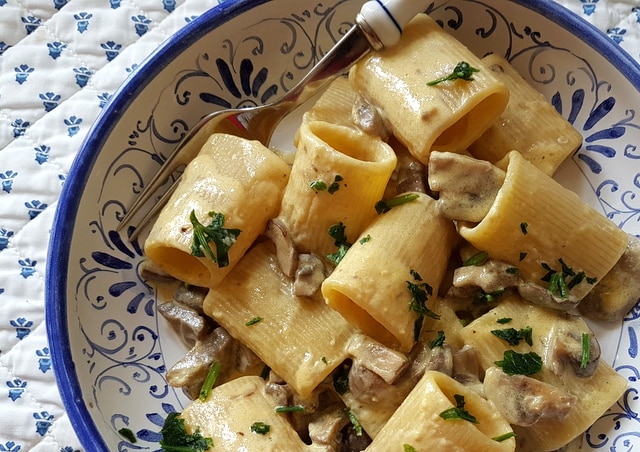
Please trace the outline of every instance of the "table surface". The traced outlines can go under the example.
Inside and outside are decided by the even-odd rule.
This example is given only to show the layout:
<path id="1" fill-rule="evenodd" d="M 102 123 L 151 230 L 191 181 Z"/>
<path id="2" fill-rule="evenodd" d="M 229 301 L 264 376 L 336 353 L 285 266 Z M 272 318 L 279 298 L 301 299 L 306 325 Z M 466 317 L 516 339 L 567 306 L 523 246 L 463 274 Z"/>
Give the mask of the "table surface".
<path id="1" fill-rule="evenodd" d="M 112 94 L 134 68 L 163 41 L 199 14 L 217 4 L 217 0 L 37 0 L 0 0 L 0 451 L 69 451 L 82 450 L 60 399 L 52 367 L 44 319 L 44 284 L 49 234 L 60 192 L 75 155 L 93 122 Z M 640 61 L 640 0 L 556 0 L 561 4 L 601 29 L 634 57 Z"/>

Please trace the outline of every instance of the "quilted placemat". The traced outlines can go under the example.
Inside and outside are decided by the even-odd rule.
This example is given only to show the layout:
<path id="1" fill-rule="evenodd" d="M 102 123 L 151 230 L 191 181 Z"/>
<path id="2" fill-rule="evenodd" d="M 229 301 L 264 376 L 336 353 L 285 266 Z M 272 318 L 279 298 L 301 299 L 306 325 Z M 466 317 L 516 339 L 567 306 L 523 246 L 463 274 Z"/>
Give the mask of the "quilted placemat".
<path id="1" fill-rule="evenodd" d="M 217 4 L 216 0 L 0 0 L 0 451 L 75 451 L 81 449 L 60 399 L 51 362 L 44 321 L 44 279 L 49 235 L 59 195 L 74 157 L 96 117 L 120 84 L 160 43 L 201 13 Z M 637 1 L 577 0 L 558 0 L 565 6 L 604 31 L 635 58 L 640 59 L 640 7 Z"/>

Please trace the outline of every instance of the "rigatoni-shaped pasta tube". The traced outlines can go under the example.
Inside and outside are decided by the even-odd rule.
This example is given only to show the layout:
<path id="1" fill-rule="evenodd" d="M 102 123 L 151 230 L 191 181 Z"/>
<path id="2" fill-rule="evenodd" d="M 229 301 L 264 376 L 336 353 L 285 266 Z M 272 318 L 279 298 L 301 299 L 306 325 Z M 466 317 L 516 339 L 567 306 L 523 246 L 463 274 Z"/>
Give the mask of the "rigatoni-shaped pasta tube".
<path id="1" fill-rule="evenodd" d="M 509 87 L 510 95 L 506 109 L 489 129 L 468 148 L 471 154 L 477 158 L 496 164 L 512 150 L 517 150 L 528 160 L 548 175 L 553 175 L 562 162 L 578 148 L 582 141 L 582 136 L 567 120 L 563 118 L 545 98 L 522 78 L 503 56 L 493 54 L 485 57 L 483 61 L 496 77 Z"/>
<path id="2" fill-rule="evenodd" d="M 447 375 L 436 371 L 427 371 L 423 377 L 376 437 L 366 451 L 374 452 L 401 451 L 404 444 L 410 446 L 417 451 L 490 451 L 500 452 L 515 451 L 515 442 L 510 425 L 495 410 L 492 405 L 476 393 Z M 444 414 L 460 406 L 463 400 L 463 409 L 477 420 L 474 422 L 458 417 L 447 418 Z"/>
<path id="3" fill-rule="evenodd" d="M 350 322 L 375 339 L 390 347 L 396 347 L 403 351 L 410 350 L 415 341 L 415 326 L 422 309 L 426 298 L 435 297 L 444 276 L 455 240 L 455 229 L 453 223 L 438 214 L 435 200 L 425 194 L 416 193 L 417 199 L 395 207 L 377 217 L 354 243 L 332 273 L 323 283 L 321 289 L 326 302 L 340 313 Z M 425 299 L 418 300 L 422 294 Z"/>
<path id="4" fill-rule="evenodd" d="M 284 415 L 276 412 L 276 400 L 265 392 L 265 382 L 260 376 L 245 376 L 228 382 L 213 389 L 206 401 L 196 400 L 184 409 L 180 416 L 184 420 L 187 433 L 191 434 L 198 429 L 203 437 L 213 439 L 213 450 L 234 451 L 305 451 L 309 448 L 302 440 Z M 260 434 L 251 427 L 257 424 Z"/>
<path id="5" fill-rule="evenodd" d="M 145 243 L 145 254 L 163 270 L 175 278 L 193 285 L 208 287 L 217 285 L 234 266 L 265 227 L 268 220 L 277 214 L 285 185 L 291 169 L 283 160 L 257 141 L 250 141 L 227 134 L 214 134 L 205 144 L 196 158 L 187 165 L 177 188 L 166 205 L 161 211 Z M 202 224 L 207 225 L 211 222 L 209 211 L 224 215 L 224 227 L 238 229 L 242 232 L 229 250 L 229 265 L 221 267 L 207 257 L 195 257 L 191 253 L 194 236 L 190 217 L 192 210 Z"/>
<path id="6" fill-rule="evenodd" d="M 341 222 L 346 226 L 346 235 L 354 240 L 375 215 L 375 203 L 380 200 L 396 163 L 396 158 L 392 149 L 381 140 L 351 128 L 319 121 L 301 124 L 299 132 L 299 142 L 289 181 L 284 192 L 279 216 L 287 226 L 290 235 L 299 251 L 323 256 L 336 251 L 334 240 L 328 233 L 330 227 Z"/>
<path id="7" fill-rule="evenodd" d="M 256 354 L 278 375 L 294 388 L 297 393 L 304 397 L 308 396 L 319 383 L 348 356 L 348 342 L 357 331 L 319 297 L 313 298 L 293 296 L 293 281 L 282 273 L 277 263 L 274 246 L 269 240 L 258 244 L 247 253 L 225 280 L 224 284 L 210 290 L 204 302 L 204 311 Z"/>
<path id="8" fill-rule="evenodd" d="M 469 324 L 460 331 L 462 338 L 477 351 L 479 364 L 483 371 L 495 367 L 496 361 L 503 361 L 505 351 L 512 350 L 520 354 L 535 353 L 542 359 L 541 371 L 530 376 L 535 379 L 551 385 L 573 402 L 567 407 L 554 407 L 555 403 L 562 402 L 556 393 L 549 392 L 547 401 L 543 393 L 526 394 L 529 386 L 517 382 L 511 387 L 501 381 L 502 393 L 499 398 L 505 401 L 520 400 L 524 402 L 520 405 L 518 414 L 529 422 L 519 423 L 532 425 L 514 427 L 522 451 L 539 452 L 556 450 L 583 432 L 620 398 L 626 387 L 626 380 L 619 375 L 601 358 L 596 362 L 590 357 L 597 352 L 593 346 L 589 345 L 589 362 L 582 363 L 583 344 L 583 334 L 587 334 L 589 340 L 594 339 L 588 327 L 581 318 L 567 314 L 562 314 L 525 302 L 515 294 L 501 299 L 495 308 Z M 517 345 L 511 345 L 494 331 L 512 329 L 516 331 L 530 331 L 531 346 L 524 339 Z M 527 406 L 536 411 L 527 413 Z M 511 318 L 509 323 L 499 323 Z M 592 375 L 580 375 L 583 371 Z"/>
<path id="9" fill-rule="evenodd" d="M 423 14 L 413 19 L 404 30 L 400 45 L 370 54 L 357 63 L 350 72 L 350 80 L 358 93 L 381 110 L 396 137 L 408 148 L 417 159 L 426 164 L 431 150 L 461 152 L 484 133 L 505 108 L 509 95 L 507 87 L 466 47 L 442 29 L 434 20 Z M 480 72 L 474 73 L 471 81 L 462 80 L 448 81 L 432 86 L 428 83 L 450 74 L 459 62 L 466 62 Z"/>
<path id="10" fill-rule="evenodd" d="M 522 279 L 533 284 L 546 285 L 549 281 L 543 282 L 552 273 L 562 277 L 568 293 L 580 300 L 615 265 L 627 246 L 628 236 L 612 222 L 584 202 L 573 192 L 565 188 L 526 160 L 520 153 L 512 151 L 508 156 L 505 181 L 487 215 L 477 224 L 459 224 L 460 235 L 478 249 L 487 252 L 492 258 L 502 260 L 516 267 Z"/>

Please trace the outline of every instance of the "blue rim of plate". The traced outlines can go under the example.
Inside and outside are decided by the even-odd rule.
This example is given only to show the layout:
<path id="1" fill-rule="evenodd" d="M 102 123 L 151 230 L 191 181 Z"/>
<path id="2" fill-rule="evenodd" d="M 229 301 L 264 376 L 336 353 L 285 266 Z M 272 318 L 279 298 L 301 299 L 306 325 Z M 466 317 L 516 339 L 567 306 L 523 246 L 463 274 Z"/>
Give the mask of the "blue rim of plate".
<path id="1" fill-rule="evenodd" d="M 81 395 L 81 388 L 72 359 L 67 320 L 67 275 L 71 238 L 82 191 L 79 187 L 85 187 L 98 155 L 97 149 L 101 149 L 113 126 L 110 118 L 127 108 L 138 93 L 162 68 L 153 61 L 170 61 L 186 46 L 190 45 L 213 29 L 244 12 L 272 0 L 223 0 L 220 4 L 205 12 L 176 33 L 142 63 L 114 94 L 97 119 L 81 146 L 68 175 L 60 196 L 51 234 L 48 254 L 45 284 L 45 313 L 46 327 L 55 375 L 62 400 L 72 425 L 82 445 L 88 450 L 108 450 L 99 430 L 93 420 Z M 588 22 L 559 4 L 549 0 L 511 0 L 515 3 L 546 17 L 587 43 L 621 72 L 634 87 L 640 91 L 640 65 L 623 49 L 604 33 Z"/>

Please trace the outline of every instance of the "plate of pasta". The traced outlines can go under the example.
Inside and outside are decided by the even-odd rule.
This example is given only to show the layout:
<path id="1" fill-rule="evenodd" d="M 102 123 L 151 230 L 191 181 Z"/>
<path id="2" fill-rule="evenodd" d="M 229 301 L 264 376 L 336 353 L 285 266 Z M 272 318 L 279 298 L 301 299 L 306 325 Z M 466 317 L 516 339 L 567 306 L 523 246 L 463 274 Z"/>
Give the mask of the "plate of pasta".
<path id="1" fill-rule="evenodd" d="M 86 450 L 277 450 L 376 451 L 473 450 L 519 451 L 630 450 L 638 445 L 638 355 L 640 249 L 638 215 L 640 123 L 636 117 L 640 67 L 605 35 L 555 4 L 542 0 L 435 0 L 406 26 L 399 45 L 368 54 L 279 130 L 269 147 L 231 134 L 213 134 L 183 171 L 176 189 L 151 225 L 133 239 L 131 229 L 117 230 L 123 215 L 189 129 L 211 110 L 262 105 L 288 92 L 349 29 L 363 1 L 240 0 L 219 5 L 193 21 L 137 68 L 105 108 L 83 145 L 65 185 L 52 234 L 47 280 L 47 325 L 59 388 L 74 427 Z"/>

